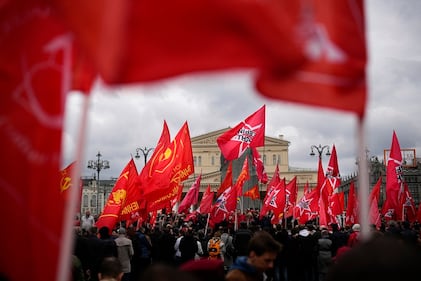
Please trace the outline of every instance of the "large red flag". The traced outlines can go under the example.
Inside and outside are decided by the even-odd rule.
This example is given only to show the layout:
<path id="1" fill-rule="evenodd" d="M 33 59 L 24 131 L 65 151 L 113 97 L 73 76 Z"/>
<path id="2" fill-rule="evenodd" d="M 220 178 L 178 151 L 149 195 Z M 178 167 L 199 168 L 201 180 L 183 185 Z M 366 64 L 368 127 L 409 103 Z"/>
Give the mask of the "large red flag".
<path id="1" fill-rule="evenodd" d="M 392 142 L 389 157 L 387 162 L 386 179 L 386 199 L 383 206 L 382 211 L 383 216 L 387 220 L 394 219 L 398 219 L 396 216 L 398 212 L 399 204 L 399 199 L 403 192 L 403 185 L 402 162 L 402 156 L 400 147 L 398 139 L 395 131 L 393 131 Z"/>
<path id="2" fill-rule="evenodd" d="M 351 181 L 348 196 L 348 202 L 346 212 L 345 221 L 345 225 L 347 225 L 351 226 L 357 223 L 359 223 L 358 212 L 358 203 L 357 196 L 355 192 L 355 188 L 354 181 Z"/>
<path id="3" fill-rule="evenodd" d="M 253 159 L 253 165 L 255 168 L 258 179 L 261 183 L 266 184 L 268 181 L 268 177 L 264 167 L 264 165 L 260 155 L 257 149 L 258 148 L 253 147 L 251 148 Z"/>
<path id="4" fill-rule="evenodd" d="M 294 208 L 294 217 L 297 218 L 300 224 L 304 224 L 308 221 L 313 219 L 317 217 L 319 210 L 319 192 L 316 188 L 309 192 L 310 193 L 305 193 Z"/>
<path id="5" fill-rule="evenodd" d="M 64 20 L 76 32 L 76 37 L 90 53 L 105 82 L 112 83 L 129 83 L 154 80 L 196 71 L 202 71 L 239 68 L 274 68 L 287 73 L 303 63 L 305 58 L 297 39 L 297 28 L 292 22 L 291 14 L 298 12 L 292 3 L 275 1 L 234 1 L 214 0 L 148 1 L 105 1 L 100 2 L 72 1 L 55 0 L 53 2 L 59 9 Z"/>
<path id="6" fill-rule="evenodd" d="M 111 232 L 115 227 L 117 222 L 121 220 L 120 214 L 123 210 L 123 206 L 129 206 L 134 203 L 137 204 L 136 200 L 134 200 L 130 193 L 135 190 L 135 182 L 137 175 L 137 171 L 133 157 L 125 166 L 116 182 L 112 191 L 109 196 L 102 213 L 98 219 L 96 223 L 98 229 L 104 226 L 108 227 Z M 132 198 L 131 202 L 125 201 L 129 198 Z M 125 215 L 130 218 L 127 214 L 131 212 L 127 212 Z"/>
<path id="7" fill-rule="evenodd" d="M 233 185 L 232 168 L 232 161 L 229 161 L 226 173 L 224 179 L 221 184 L 217 191 L 216 196 L 217 197 L 219 197 L 225 190 Z"/>
<path id="8" fill-rule="evenodd" d="M 210 186 L 209 184 L 203 195 L 198 209 L 197 210 L 198 213 L 203 214 L 207 214 L 211 212 L 211 207 L 213 202 L 214 194 L 211 190 Z"/>
<path id="9" fill-rule="evenodd" d="M 301 27 L 308 36 L 301 37 L 309 62 L 305 64 L 297 71 L 286 79 L 283 72 L 267 72 L 260 77 L 257 83 L 257 88 L 263 95 L 273 98 L 311 105 L 347 111 L 355 113 L 360 117 L 364 116 L 366 101 L 366 71 L 367 57 L 365 33 L 364 0 L 343 1 L 331 0 L 315 0 L 311 1 L 301 1 L 301 17 L 297 19 L 297 27 Z"/>
<path id="10" fill-rule="evenodd" d="M 61 168 L 62 142 L 62 133 L 66 96 L 74 85 L 80 86 L 72 75 L 74 56 L 76 47 L 71 34 L 61 20 L 60 16 L 44 1 L 2 1 L 0 8 L 0 54 L 0 90 L 2 94 L 0 106 L 1 117 L 0 128 L 0 154 L 2 158 L 0 166 L 0 189 L 2 195 L 0 201 L 4 216 L 3 223 L 11 229 L 21 229 L 7 239 L 3 236 L 4 243 L 0 260 L 0 271 L 8 280 L 23 280 L 30 276 L 34 280 L 55 280 L 60 276 L 70 272 L 70 265 L 66 268 L 68 272 L 63 272 L 63 265 L 70 264 L 70 252 L 73 236 L 68 234 L 73 226 L 76 202 L 72 200 L 65 201 L 59 188 L 61 176 L 58 172 Z"/>
<path id="11" fill-rule="evenodd" d="M 265 202 L 269 199 L 271 195 L 273 190 L 278 186 L 281 181 L 280 175 L 279 172 L 279 165 L 277 164 L 273 175 L 267 187 L 266 193 L 263 202 Z M 266 215 L 267 211 L 265 207 L 265 205 L 264 203 L 261 209 L 259 215 L 261 219 L 261 217 Z"/>
<path id="12" fill-rule="evenodd" d="M 199 175 L 194 182 L 183 199 L 178 208 L 178 212 L 180 213 L 184 211 L 184 210 L 188 210 L 190 207 L 198 202 L 198 197 L 202 174 L 199 174 Z"/>
<path id="13" fill-rule="evenodd" d="M 293 216 L 293 209 L 297 202 L 297 195 L 298 191 L 297 178 L 295 175 L 289 182 L 286 186 L 285 208 L 285 217 L 287 218 Z"/>
<path id="14" fill-rule="evenodd" d="M 158 201 L 167 201 L 168 194 L 173 193 L 174 189 L 191 174 L 194 173 L 194 168 L 190 135 L 187 121 L 185 122 L 170 145 L 164 149 L 160 155 L 150 160 L 154 162 L 150 163 L 155 167 L 150 178 L 145 186 L 147 188 L 142 188 L 144 199 L 148 201 L 148 204 Z"/>
<path id="15" fill-rule="evenodd" d="M 265 126 L 265 104 L 262 107 L 248 117 L 233 128 L 227 131 L 217 138 L 217 143 L 225 159 L 229 160 L 233 160 L 238 158 L 250 147 L 257 147 L 264 146 Z"/>

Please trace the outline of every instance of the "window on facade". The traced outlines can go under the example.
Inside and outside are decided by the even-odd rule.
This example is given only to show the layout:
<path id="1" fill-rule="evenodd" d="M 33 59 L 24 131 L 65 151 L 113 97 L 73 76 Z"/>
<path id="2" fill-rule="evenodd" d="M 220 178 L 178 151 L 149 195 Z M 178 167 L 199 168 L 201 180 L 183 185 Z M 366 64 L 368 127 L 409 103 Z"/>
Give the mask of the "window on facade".
<path id="1" fill-rule="evenodd" d="M 264 165 L 266 165 L 266 156 L 264 153 L 263 158 L 262 160 Z"/>
<path id="2" fill-rule="evenodd" d="M 83 198 L 83 207 L 88 207 L 88 202 L 89 198 L 88 200 L 88 195 L 84 195 Z"/>
<path id="3" fill-rule="evenodd" d="M 272 156 L 272 165 L 276 165 L 277 161 L 276 163 L 277 158 L 275 154 Z"/>
<path id="4" fill-rule="evenodd" d="M 195 159 L 193 159 L 194 161 L 194 166 L 197 166 L 197 157 L 196 156 L 192 157 Z"/>
<path id="5" fill-rule="evenodd" d="M 215 159 L 213 155 L 211 158 L 211 164 L 213 167 L 215 163 Z"/>
<path id="6" fill-rule="evenodd" d="M 97 204 L 96 205 L 97 201 L 96 198 L 97 200 L 96 195 L 93 195 L 91 198 L 91 206 L 95 206 L 96 208 Z"/>
<path id="7" fill-rule="evenodd" d="M 198 156 L 198 166 L 201 166 L 202 165 L 201 161 L 202 163 L 202 159 L 201 156 Z"/>

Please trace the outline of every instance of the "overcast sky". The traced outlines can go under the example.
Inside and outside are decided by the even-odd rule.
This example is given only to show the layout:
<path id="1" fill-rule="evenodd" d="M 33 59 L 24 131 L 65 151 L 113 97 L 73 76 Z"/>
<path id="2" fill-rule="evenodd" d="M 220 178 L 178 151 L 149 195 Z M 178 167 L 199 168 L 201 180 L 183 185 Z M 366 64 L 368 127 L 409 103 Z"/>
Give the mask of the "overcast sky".
<path id="1" fill-rule="evenodd" d="M 172 139 L 184 123 L 188 122 L 191 138 L 212 131 L 236 125 L 266 103 L 266 136 L 275 137 L 283 135 L 285 140 L 290 141 L 289 154 L 289 167 L 317 169 L 317 158 L 309 155 L 311 145 L 336 145 L 340 173 L 344 176 L 349 175 L 357 170 L 356 162 L 357 150 L 356 118 L 353 114 L 298 105 L 282 101 L 266 100 L 253 89 L 252 73 L 242 72 L 221 72 L 217 74 L 199 75 L 190 75 L 134 87 L 122 87 L 110 89 L 100 85 L 96 86 L 91 96 L 88 117 L 88 127 L 84 152 L 82 176 L 91 176 L 97 172 L 86 168 L 88 160 L 96 160 L 96 155 L 100 150 L 104 160 L 110 160 L 110 169 L 101 171 L 100 178 L 105 179 L 118 176 L 138 147 L 155 147 L 162 130 L 163 120 L 167 121 Z M 397 134 L 401 148 L 415 148 L 419 154 L 421 150 L 421 21 L 419 16 L 421 12 L 421 0 L 366 0 L 366 19 L 369 61 L 367 70 L 369 83 L 368 100 L 368 109 L 366 119 L 366 141 L 369 156 L 377 156 L 383 161 L 383 149 L 390 149 L 393 129 Z M 63 167 L 74 160 L 76 142 L 74 138 L 81 110 L 81 96 L 77 93 L 72 93 L 67 103 L 64 139 L 64 150 Z M 143 155 L 136 163 L 139 171 L 143 168 Z M 323 167 L 327 167 L 328 157 L 323 157 Z"/>

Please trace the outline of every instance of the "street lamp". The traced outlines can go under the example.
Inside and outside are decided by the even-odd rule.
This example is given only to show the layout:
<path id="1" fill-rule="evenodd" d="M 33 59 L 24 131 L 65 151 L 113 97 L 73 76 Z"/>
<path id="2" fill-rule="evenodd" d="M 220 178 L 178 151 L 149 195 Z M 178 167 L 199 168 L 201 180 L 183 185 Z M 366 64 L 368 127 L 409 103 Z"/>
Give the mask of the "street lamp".
<path id="1" fill-rule="evenodd" d="M 322 146 L 320 143 L 318 146 L 314 145 L 311 146 L 311 149 L 310 156 L 314 156 L 316 155 L 314 151 L 315 149 L 318 153 L 319 158 L 321 161 L 323 152 L 326 148 L 327 151 L 325 155 L 328 156 L 332 155 L 331 154 L 329 150 L 329 146 L 327 145 Z"/>
<path id="2" fill-rule="evenodd" d="M 98 150 L 98 154 L 96 155 L 97 159 L 98 160 L 89 160 L 88 163 L 87 168 L 92 169 L 97 171 L 97 196 L 96 201 L 97 213 L 98 211 L 98 201 L 100 185 L 100 173 L 102 169 L 106 169 L 110 168 L 109 161 L 107 160 L 102 160 L 101 158 L 102 156 Z M 103 191 L 103 195 L 105 196 L 103 198 L 104 202 L 104 206 L 105 204 L 105 198 L 106 192 L 105 187 L 104 185 Z"/>
<path id="3" fill-rule="evenodd" d="M 136 153 L 135 158 L 138 159 L 140 158 L 139 150 L 140 151 L 143 153 L 144 158 L 144 162 L 145 166 L 147 162 L 147 157 L 149 153 L 150 152 L 155 148 L 149 148 L 146 147 L 142 148 L 136 148 Z"/>

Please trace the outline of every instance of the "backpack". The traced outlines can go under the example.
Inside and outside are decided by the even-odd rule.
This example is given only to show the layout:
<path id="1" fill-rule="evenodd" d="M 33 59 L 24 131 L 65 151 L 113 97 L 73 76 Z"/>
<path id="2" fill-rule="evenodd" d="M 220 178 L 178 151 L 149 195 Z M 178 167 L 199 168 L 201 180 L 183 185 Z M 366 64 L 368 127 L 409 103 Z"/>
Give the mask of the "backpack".
<path id="1" fill-rule="evenodd" d="M 221 239 L 219 238 L 214 237 L 209 240 L 209 245 L 208 250 L 209 256 L 211 259 L 215 259 L 221 256 Z"/>

